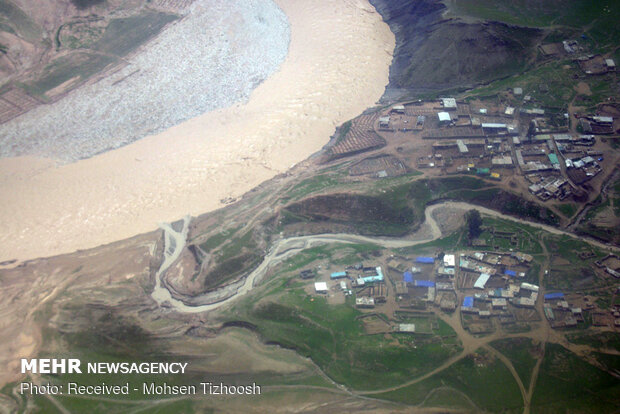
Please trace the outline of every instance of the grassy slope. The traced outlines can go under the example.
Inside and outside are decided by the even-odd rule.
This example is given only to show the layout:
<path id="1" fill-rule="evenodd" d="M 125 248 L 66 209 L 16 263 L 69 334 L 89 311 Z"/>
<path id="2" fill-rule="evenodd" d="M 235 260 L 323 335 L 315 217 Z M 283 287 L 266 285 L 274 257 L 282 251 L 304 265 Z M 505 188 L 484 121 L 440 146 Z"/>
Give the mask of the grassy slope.
<path id="1" fill-rule="evenodd" d="M 511 338 L 509 339 L 503 339 L 492 342 L 491 345 L 503 354 L 510 360 L 526 388 L 530 382 L 532 373 L 538 359 L 534 354 L 539 351 L 538 347 L 534 346 L 530 339 L 522 338 Z"/>
<path id="2" fill-rule="evenodd" d="M 24 39 L 35 44 L 42 40 L 43 33 L 43 29 L 10 0 L 0 0 L 0 22 L 7 28 L 3 29 L 17 34 Z"/>
<path id="3" fill-rule="evenodd" d="M 620 391 L 620 380 L 580 359 L 576 356 L 559 345 L 547 344 L 545 355 L 539 374 L 537 385 L 532 400 L 532 408 L 534 412 L 563 413 L 569 410 L 573 412 L 592 413 L 613 412 L 620 409 L 620 403 L 616 397 Z"/>
<path id="4" fill-rule="evenodd" d="M 22 86 L 29 92 L 44 99 L 48 91 L 75 77 L 81 82 L 100 72 L 109 65 L 118 62 L 119 58 L 127 55 L 152 38 L 160 32 L 166 24 L 176 19 L 179 16 L 158 12 L 144 12 L 138 15 L 124 18 L 112 19 L 106 28 L 101 38 L 90 47 L 59 57 L 47 65 L 40 73 L 35 80 L 27 82 Z"/>
<path id="5" fill-rule="evenodd" d="M 590 0 L 465 0 L 459 0 L 450 4 L 456 14 L 472 16 L 488 20 L 502 21 L 510 24 L 533 27 L 545 27 L 555 25 L 565 25 L 573 27 L 582 27 L 594 22 L 600 25 L 604 25 L 616 16 L 617 4 L 614 0 L 601 0 L 594 2 Z"/>
<path id="6" fill-rule="evenodd" d="M 255 324 L 264 340 L 277 343 L 283 346 L 293 348 L 302 355 L 310 357 L 316 363 L 335 381 L 355 389 L 370 389 L 397 384 L 427 372 L 458 351 L 454 346 L 446 347 L 441 344 L 421 341 L 413 348 L 408 337 L 396 335 L 397 344 L 381 335 L 377 336 L 364 335 L 361 321 L 354 319 L 361 313 L 351 307 L 351 303 L 343 305 L 327 305 L 324 298 L 311 297 L 296 289 L 290 289 L 285 296 L 278 297 L 278 303 L 267 302 L 247 310 L 247 321 Z M 366 375 L 371 371 L 374 375 Z"/>
<path id="7" fill-rule="evenodd" d="M 98 42 L 93 45 L 93 49 L 104 53 L 113 54 L 119 56 L 124 56 L 131 52 L 161 31 L 164 26 L 178 17 L 171 14 L 156 12 L 145 12 L 141 14 L 125 18 L 119 18 L 111 20 L 102 37 Z"/>
<path id="8" fill-rule="evenodd" d="M 501 361 L 494 359 L 482 365 L 477 364 L 472 357 L 467 357 L 435 375 L 416 384 L 394 391 L 378 395 L 378 397 L 410 404 L 419 404 L 436 389 L 451 389 L 459 391 L 471 399 L 481 409 L 496 412 L 519 412 L 522 408 L 522 400 L 520 392 L 516 383 L 509 371 Z M 448 401 L 448 406 L 454 405 L 453 395 Z M 484 351 L 479 351 L 480 354 L 485 355 Z M 447 406 L 443 404 L 439 406 Z"/>
<path id="9" fill-rule="evenodd" d="M 620 40 L 620 27 L 617 23 L 620 18 L 620 3 L 612 0 L 605 0 L 594 2 L 587 0 L 517 0 L 513 1 L 501 0 L 458 0 L 450 3 L 452 13 L 484 19 L 505 22 L 509 24 L 532 27 L 545 28 L 549 31 L 542 43 L 550 43 L 568 39 L 577 39 L 591 53 L 605 53 L 614 51 Z M 494 98 L 498 92 L 516 86 L 522 87 L 527 94 L 531 95 L 536 106 L 541 106 L 553 110 L 564 111 L 568 102 L 577 97 L 576 104 L 592 108 L 598 103 L 616 94 L 613 78 L 608 75 L 588 78 L 584 80 L 590 86 L 593 96 L 578 96 L 573 88 L 576 82 L 574 78 L 582 75 L 581 69 L 570 59 L 560 59 L 532 66 L 523 72 L 515 69 L 512 76 L 475 89 L 467 95 L 485 98 Z"/>

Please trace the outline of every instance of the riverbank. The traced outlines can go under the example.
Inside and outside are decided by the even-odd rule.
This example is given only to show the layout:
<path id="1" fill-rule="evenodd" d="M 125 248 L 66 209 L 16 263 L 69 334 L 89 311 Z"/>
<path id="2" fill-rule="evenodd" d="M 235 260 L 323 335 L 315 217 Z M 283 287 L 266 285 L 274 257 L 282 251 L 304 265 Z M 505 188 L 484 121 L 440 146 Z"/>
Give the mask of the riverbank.
<path id="1" fill-rule="evenodd" d="M 302 161 L 325 145 L 336 126 L 360 113 L 380 99 L 388 80 L 388 71 L 394 46 L 394 35 L 368 2 L 359 0 L 300 3 L 290 0 L 278 0 L 277 4 L 288 17 L 291 29 L 289 53 L 279 70 L 254 90 L 248 102 L 208 113 L 122 148 L 71 164 L 58 166 L 45 159 L 27 159 L 28 167 L 18 158 L 0 160 L 0 190 L 5 194 L 0 209 L 1 242 L 0 260 L 22 260 L 59 254 L 93 247 L 155 229 L 158 222 L 173 221 L 186 214 L 197 215 L 222 207 L 224 198 L 236 198 L 268 179 Z"/>

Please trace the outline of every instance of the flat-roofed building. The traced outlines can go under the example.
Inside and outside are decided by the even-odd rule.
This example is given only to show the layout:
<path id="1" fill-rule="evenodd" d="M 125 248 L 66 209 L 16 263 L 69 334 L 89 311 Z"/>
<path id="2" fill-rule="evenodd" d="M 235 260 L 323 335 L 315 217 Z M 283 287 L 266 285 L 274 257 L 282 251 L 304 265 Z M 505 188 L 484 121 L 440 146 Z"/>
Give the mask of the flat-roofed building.
<path id="1" fill-rule="evenodd" d="M 337 272 L 334 272 L 330 274 L 330 278 L 332 279 L 336 279 L 343 278 L 347 277 L 347 272 L 345 271 L 341 271 Z"/>
<path id="2" fill-rule="evenodd" d="M 456 98 L 441 98 L 442 106 L 444 109 L 449 110 L 453 110 L 457 108 Z"/>
<path id="3" fill-rule="evenodd" d="M 467 145 L 461 139 L 457 139 L 459 140 L 456 140 L 457 146 L 461 154 L 465 154 L 469 152 Z"/>
<path id="4" fill-rule="evenodd" d="M 497 156 L 492 158 L 491 163 L 492 161 L 492 166 L 497 167 L 509 167 L 507 168 L 513 167 L 513 161 L 511 156 L 509 155 L 504 155 L 502 156 Z"/>
<path id="5" fill-rule="evenodd" d="M 415 333 L 415 324 L 399 324 L 398 327 L 398 332 L 407 333 Z"/>
<path id="6" fill-rule="evenodd" d="M 399 114 L 404 114 L 405 112 L 405 106 L 403 105 L 395 105 L 392 107 L 392 111 Z"/>
<path id="7" fill-rule="evenodd" d="M 449 113 L 447 112 L 439 112 L 438 115 L 439 123 L 442 124 L 448 124 L 451 122 L 451 118 Z"/>
<path id="8" fill-rule="evenodd" d="M 357 297 L 356 300 L 356 306 L 362 308 L 371 308 L 375 307 L 375 302 L 374 298 L 370 297 Z"/>
<path id="9" fill-rule="evenodd" d="M 615 71 L 616 67 L 614 60 L 609 58 L 610 59 L 605 59 L 605 63 L 608 70 L 611 71 Z"/>
<path id="10" fill-rule="evenodd" d="M 389 128 L 390 118 L 389 116 L 383 116 L 379 118 L 379 127 L 382 128 Z"/>
<path id="11" fill-rule="evenodd" d="M 480 289 L 484 289 L 484 288 L 490 277 L 490 275 L 486 273 L 481 273 L 480 275 L 474 284 L 474 288 Z"/>
<path id="12" fill-rule="evenodd" d="M 521 289 L 537 292 L 539 291 L 539 286 L 532 284 L 523 282 L 520 286 Z"/>
<path id="13" fill-rule="evenodd" d="M 507 300 L 504 298 L 493 298 L 492 300 L 491 298 L 492 307 L 495 308 L 505 308 L 507 305 Z"/>
<path id="14" fill-rule="evenodd" d="M 513 300 L 513 302 L 516 306 L 527 307 L 534 307 L 535 305 L 535 299 L 530 297 L 518 297 Z"/>

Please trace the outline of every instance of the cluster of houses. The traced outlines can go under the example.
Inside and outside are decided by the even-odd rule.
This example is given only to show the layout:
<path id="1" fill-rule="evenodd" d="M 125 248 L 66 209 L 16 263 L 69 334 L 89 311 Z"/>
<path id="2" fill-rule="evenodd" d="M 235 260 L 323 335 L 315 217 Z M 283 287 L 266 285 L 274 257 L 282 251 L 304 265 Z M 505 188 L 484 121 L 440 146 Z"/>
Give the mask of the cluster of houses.
<path id="1" fill-rule="evenodd" d="M 602 171 L 600 154 L 596 151 L 587 149 L 596 143 L 595 134 L 613 132 L 613 118 L 605 116 L 582 117 L 581 121 L 585 134 L 577 135 L 565 132 L 554 132 L 558 128 L 547 126 L 544 109 L 531 109 L 521 108 L 519 112 L 530 124 L 527 135 L 521 138 L 518 126 L 514 123 L 500 122 L 489 115 L 485 108 L 480 109 L 480 115 L 474 116 L 468 103 L 458 102 L 453 98 L 441 98 L 434 128 L 426 129 L 422 134 L 422 139 L 433 139 L 432 154 L 417 158 L 417 168 L 445 168 L 448 173 L 453 166 L 455 172 L 467 172 L 501 181 L 502 175 L 513 174 L 516 166 L 532 185 L 531 191 L 543 201 L 553 198 L 563 199 L 574 193 L 571 188 L 570 181 L 580 184 L 591 179 Z M 400 113 L 404 111 L 415 113 L 423 109 L 407 110 L 405 105 L 394 105 L 392 112 Z M 515 117 L 515 107 L 506 107 L 502 117 Z M 384 130 L 390 130 L 390 116 L 383 116 L 381 122 Z M 420 115 L 416 125 L 423 125 L 428 115 Z M 542 184 L 537 183 L 549 177 L 555 177 Z M 490 122 L 481 122 L 480 117 L 486 117 Z M 522 88 L 515 88 L 515 93 L 522 93 Z M 562 183 L 557 181 L 563 177 Z"/>
<path id="2" fill-rule="evenodd" d="M 605 135 L 614 133 L 613 124 L 613 117 L 607 116 L 584 116 L 579 118 L 579 125 L 585 134 L 590 134 Z"/>
<path id="3" fill-rule="evenodd" d="M 371 267 L 361 265 L 351 266 L 344 270 L 330 273 L 330 283 L 335 289 L 340 291 L 346 296 L 355 294 L 355 298 L 356 306 L 362 308 L 373 308 L 378 303 L 386 302 L 386 295 L 385 278 L 381 266 Z M 328 282 L 323 281 L 314 283 L 314 289 L 317 294 L 327 294 L 330 289 Z M 299 276 L 304 278 L 302 273 L 307 271 L 302 271 Z"/>
<path id="4" fill-rule="evenodd" d="M 446 253 L 441 259 L 433 257 L 421 256 L 414 259 L 393 259 L 387 264 L 391 269 L 401 274 L 403 278 L 395 282 L 397 300 L 399 307 L 404 308 L 425 309 L 427 305 L 436 305 L 447 311 L 453 311 L 456 307 L 456 294 L 454 285 L 455 265 L 455 255 Z M 414 266 L 409 267 L 408 262 Z"/>
<path id="5" fill-rule="evenodd" d="M 432 140 L 432 152 L 424 152 L 416 158 L 416 168 L 441 168 L 443 173 L 470 173 L 496 180 L 519 173 L 529 182 L 530 192 L 543 201 L 554 199 L 563 200 L 572 195 L 582 197 L 585 190 L 577 187 L 603 172 L 603 153 L 592 148 L 596 143 L 596 135 L 614 133 L 614 117 L 601 115 L 583 116 L 578 117 L 582 134 L 568 132 L 569 114 L 548 114 L 541 108 L 507 106 L 493 109 L 479 108 L 473 104 L 448 97 L 430 102 L 418 101 L 394 105 L 379 118 L 379 130 L 387 132 L 401 132 L 417 134 L 424 140 Z M 523 95 L 523 88 L 516 87 L 511 91 L 515 97 Z M 521 130 L 520 125 L 530 125 L 527 130 Z M 526 95 L 523 99 L 524 104 L 532 98 Z M 559 117 L 562 121 L 558 124 L 555 120 Z"/>
<path id="6" fill-rule="evenodd" d="M 497 317 L 501 324 L 512 324 L 516 321 L 539 320 L 538 313 L 535 308 L 539 298 L 540 287 L 525 280 L 531 280 L 529 273 L 533 259 L 531 255 L 519 252 L 507 252 L 503 253 L 479 251 L 457 253 L 441 253 L 436 256 L 420 256 L 413 258 L 394 256 L 387 263 L 391 276 L 391 281 L 386 280 L 387 276 L 381 266 L 365 266 L 360 264 L 330 273 L 328 281 L 320 281 L 313 283 L 316 294 L 324 295 L 331 292 L 355 297 L 355 307 L 363 309 L 373 308 L 388 301 L 393 301 L 405 312 L 429 311 L 429 307 L 449 312 L 459 309 L 465 327 L 473 332 L 485 332 L 481 326 L 491 326 L 490 318 Z M 584 320 L 583 310 L 592 310 L 593 306 L 580 296 L 575 296 L 572 306 L 562 292 L 548 292 L 542 295 L 544 315 L 553 328 L 573 327 Z M 597 265 L 615 277 L 620 277 L 620 273 L 616 269 L 620 259 L 612 254 L 598 261 Z M 620 309 L 613 308 L 614 316 L 595 313 L 597 324 L 609 326 L 614 323 L 620 326 Z M 299 273 L 302 279 L 315 278 L 313 270 L 304 270 Z M 387 295 L 387 282 L 394 286 L 393 294 Z M 416 328 L 404 326 L 396 330 L 403 332 Z"/>
<path id="7" fill-rule="evenodd" d="M 559 176 L 552 176 L 542 177 L 538 175 L 527 176 L 528 181 L 533 183 L 528 187 L 529 191 L 543 201 L 549 200 L 551 198 L 556 198 L 562 201 L 572 193 L 571 189 L 567 179 Z"/>
<path id="8" fill-rule="evenodd" d="M 459 266 L 460 274 L 460 288 L 469 295 L 464 298 L 461 307 L 461 312 L 479 315 L 480 317 L 487 318 L 496 314 L 500 315 L 507 311 L 509 303 L 516 307 L 533 308 L 538 298 L 539 287 L 531 283 L 523 282 L 533 256 L 518 252 L 509 254 L 503 254 L 475 252 L 471 254 L 461 254 Z"/>
<path id="9" fill-rule="evenodd" d="M 457 304 L 457 291 L 469 293 L 461 308 L 464 312 L 481 314 L 483 316 L 490 316 L 491 312 L 473 305 L 478 302 L 487 302 L 497 309 L 505 309 L 509 300 L 514 306 L 534 307 L 537 298 L 538 286 L 521 282 L 525 277 L 532 259 L 530 255 L 518 253 L 504 254 L 473 252 L 475 253 L 445 254 L 440 260 L 433 257 L 416 257 L 412 267 L 402 272 L 402 281 L 396 281 L 396 293 L 401 307 L 417 307 L 421 302 L 437 305 L 442 309 L 448 311 L 456 310 Z M 388 264 L 390 268 L 401 269 L 397 259 Z"/>
<path id="10" fill-rule="evenodd" d="M 582 307 L 571 307 L 566 300 L 564 293 L 560 292 L 552 292 L 544 295 L 544 303 L 543 308 L 545 316 L 553 328 L 575 327 L 580 322 L 584 322 Z"/>

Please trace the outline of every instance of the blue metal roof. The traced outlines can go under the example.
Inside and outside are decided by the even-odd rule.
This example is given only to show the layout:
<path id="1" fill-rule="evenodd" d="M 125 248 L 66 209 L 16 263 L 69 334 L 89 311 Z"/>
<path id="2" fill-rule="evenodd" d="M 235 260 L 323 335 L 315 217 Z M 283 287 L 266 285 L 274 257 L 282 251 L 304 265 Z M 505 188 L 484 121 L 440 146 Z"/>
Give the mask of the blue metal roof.
<path id="1" fill-rule="evenodd" d="M 421 263 L 430 264 L 434 263 L 434 258 L 430 257 L 417 257 L 416 260 L 417 263 Z"/>
<path id="2" fill-rule="evenodd" d="M 516 271 L 510 270 L 505 270 L 505 274 L 512 277 L 516 277 Z"/>
<path id="3" fill-rule="evenodd" d="M 411 283 L 413 283 L 413 275 L 411 272 L 407 271 L 405 273 L 404 271 L 403 278 L 404 282 Z"/>
<path id="4" fill-rule="evenodd" d="M 416 281 L 415 282 L 415 286 L 422 287 L 435 287 L 435 282 L 430 281 L 418 280 Z"/>
<path id="5" fill-rule="evenodd" d="M 564 294 L 560 292 L 556 292 L 554 293 L 549 293 L 544 295 L 544 299 L 547 300 L 559 299 L 564 298 Z"/>
<path id="6" fill-rule="evenodd" d="M 464 299 L 463 303 L 463 307 L 469 307 L 469 308 L 473 307 L 474 303 L 474 298 L 471 296 L 466 296 Z"/>
<path id="7" fill-rule="evenodd" d="M 337 272 L 331 273 L 331 277 L 332 279 L 346 277 L 347 275 L 348 274 L 344 271 L 340 271 L 342 272 Z"/>

